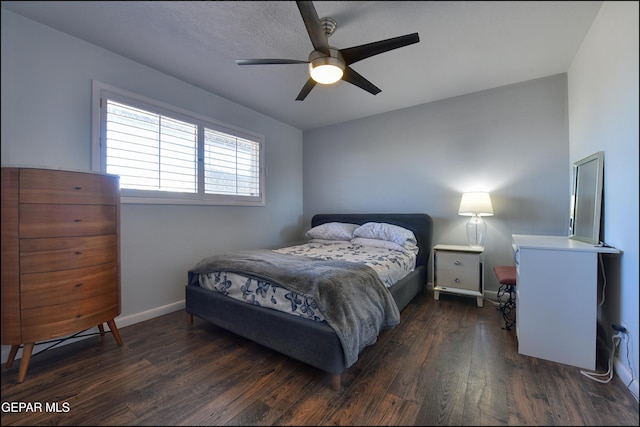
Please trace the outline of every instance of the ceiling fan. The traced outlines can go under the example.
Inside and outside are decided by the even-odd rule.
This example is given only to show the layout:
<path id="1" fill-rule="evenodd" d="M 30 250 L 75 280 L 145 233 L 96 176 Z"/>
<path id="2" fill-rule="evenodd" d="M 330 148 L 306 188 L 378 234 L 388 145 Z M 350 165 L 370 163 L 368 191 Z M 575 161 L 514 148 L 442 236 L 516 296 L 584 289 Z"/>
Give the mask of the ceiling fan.
<path id="1" fill-rule="evenodd" d="M 328 44 L 328 38 L 335 31 L 336 21 L 331 18 L 319 18 L 312 1 L 296 1 L 298 7 L 314 49 L 310 54 L 307 61 L 288 59 L 242 59 L 236 60 L 237 65 L 292 64 L 309 63 L 310 76 L 295 100 L 303 101 L 316 84 L 331 84 L 341 80 L 348 82 L 374 95 L 378 94 L 381 90 L 349 66 L 356 62 L 378 54 L 419 42 L 419 35 L 415 33 L 352 47 L 343 49 L 338 49 Z"/>

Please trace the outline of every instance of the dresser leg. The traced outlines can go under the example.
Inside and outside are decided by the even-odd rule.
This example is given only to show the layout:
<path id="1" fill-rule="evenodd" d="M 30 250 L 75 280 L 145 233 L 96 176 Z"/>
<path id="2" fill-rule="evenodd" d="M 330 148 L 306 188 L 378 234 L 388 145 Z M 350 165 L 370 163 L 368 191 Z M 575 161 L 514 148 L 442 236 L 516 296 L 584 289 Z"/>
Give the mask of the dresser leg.
<path id="1" fill-rule="evenodd" d="M 35 343 L 27 343 L 24 344 L 22 356 L 20 365 L 19 370 L 17 382 L 20 383 L 24 381 L 30 361 Z"/>
<path id="2" fill-rule="evenodd" d="M 100 336 L 104 336 L 105 335 L 105 331 L 104 326 L 102 323 L 98 325 L 98 329 L 99 329 Z"/>
<path id="3" fill-rule="evenodd" d="M 11 367 L 17 353 L 20 347 L 20 345 L 12 345 L 10 351 L 6 364 L 7 369 Z"/>
<path id="4" fill-rule="evenodd" d="M 119 346 L 122 346 L 122 340 L 120 336 L 119 332 L 116 326 L 115 321 L 114 319 L 110 319 L 112 320 L 107 321 L 107 323 L 116 341 Z"/>
<path id="5" fill-rule="evenodd" d="M 483 307 L 484 297 L 477 297 L 477 306 L 479 307 Z"/>

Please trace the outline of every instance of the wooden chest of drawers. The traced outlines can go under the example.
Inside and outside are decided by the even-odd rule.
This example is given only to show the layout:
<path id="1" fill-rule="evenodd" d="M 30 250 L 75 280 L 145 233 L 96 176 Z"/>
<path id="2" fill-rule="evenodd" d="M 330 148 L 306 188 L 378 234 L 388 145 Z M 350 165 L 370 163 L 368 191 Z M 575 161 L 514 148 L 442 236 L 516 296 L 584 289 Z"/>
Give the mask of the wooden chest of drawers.
<path id="1" fill-rule="evenodd" d="M 104 335 L 103 323 L 107 323 L 118 345 L 123 345 L 114 320 L 121 312 L 120 291 L 119 178 L 113 175 L 30 168 L 2 168 L 2 212 L 1 283 L 1 342 L 12 346 L 7 364 L 10 368 L 19 348 L 24 346 L 17 382 L 24 380 L 34 346 L 37 342 L 58 338 L 97 326 Z"/>

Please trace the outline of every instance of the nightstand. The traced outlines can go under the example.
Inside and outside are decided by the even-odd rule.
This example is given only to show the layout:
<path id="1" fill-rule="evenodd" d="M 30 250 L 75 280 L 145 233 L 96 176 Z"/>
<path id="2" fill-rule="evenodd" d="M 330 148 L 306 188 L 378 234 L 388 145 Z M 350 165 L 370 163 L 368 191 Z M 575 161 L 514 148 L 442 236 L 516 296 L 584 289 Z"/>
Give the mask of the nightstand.
<path id="1" fill-rule="evenodd" d="M 484 295 L 483 264 L 483 256 L 484 248 L 467 246 L 437 244 L 433 249 L 433 273 L 434 299 L 439 300 L 440 292 L 476 297 L 478 307 L 483 307 Z"/>

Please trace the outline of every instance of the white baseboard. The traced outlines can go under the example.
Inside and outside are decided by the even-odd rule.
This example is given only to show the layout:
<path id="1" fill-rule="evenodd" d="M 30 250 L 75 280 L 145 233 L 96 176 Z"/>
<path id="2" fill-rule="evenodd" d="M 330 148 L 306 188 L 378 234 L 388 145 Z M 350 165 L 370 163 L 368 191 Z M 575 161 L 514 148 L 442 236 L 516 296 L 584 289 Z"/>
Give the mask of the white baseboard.
<path id="1" fill-rule="evenodd" d="M 119 329 L 176 311 L 184 309 L 186 301 L 182 300 L 164 306 L 158 307 L 142 312 L 116 318 L 116 324 Z M 1 352 L 1 363 L 5 364 L 8 359 L 11 346 L 7 345 L 2 345 Z M 35 354 L 47 348 L 53 344 L 49 343 L 45 344 L 35 344 L 33 354 Z M 88 337 L 80 337 L 70 338 L 58 344 L 57 346 L 69 344 L 86 338 Z M 93 334 L 99 332 L 97 326 L 86 331 L 85 334 Z M 20 348 L 14 360 L 20 359 L 22 354 L 22 348 Z M 105 330 L 109 330 L 107 325 L 105 325 Z"/>
<path id="2" fill-rule="evenodd" d="M 484 299 L 490 301 L 498 301 L 497 292 L 498 291 L 485 290 L 484 293 Z"/>
<path id="3" fill-rule="evenodd" d="M 185 300 L 181 300 L 164 306 L 154 308 L 146 311 L 116 318 L 118 327 L 119 328 L 125 327 L 131 325 L 157 317 L 180 310 L 185 308 Z"/>
<path id="4" fill-rule="evenodd" d="M 633 378 L 630 369 L 625 365 L 623 363 L 619 357 L 616 357 L 614 361 L 614 371 L 618 376 L 621 381 L 626 385 L 628 390 L 638 402 L 639 396 L 639 387 L 638 380 Z"/>

